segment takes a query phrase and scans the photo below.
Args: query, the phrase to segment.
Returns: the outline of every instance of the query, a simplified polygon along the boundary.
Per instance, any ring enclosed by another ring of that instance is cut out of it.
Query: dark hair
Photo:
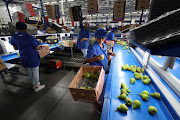
[[[19,30],[23,30],[27,29],[27,25],[23,22],[17,22],[16,25],[16,29]]]

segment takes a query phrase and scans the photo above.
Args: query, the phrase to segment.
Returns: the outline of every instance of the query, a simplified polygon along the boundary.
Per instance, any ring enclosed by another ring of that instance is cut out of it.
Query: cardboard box
[[[23,18],[25,18],[23,13],[19,12],[14,12],[16,13],[12,13],[13,22],[16,22],[14,23],[19,22],[25,22],[25,19]]]
[[[125,0],[122,0],[118,1],[114,1],[114,5],[113,16],[113,21],[123,21],[124,20],[125,12],[125,6],[126,2],[123,1]]]
[[[71,22],[78,21],[80,21],[82,18],[82,13],[81,6],[76,6],[69,8],[69,15],[70,13]]]
[[[21,4],[21,8],[23,12],[26,17],[35,16],[36,16],[36,14],[33,8],[31,3],[23,3],[25,4]]]
[[[48,18],[55,19],[56,19],[56,17],[55,6],[53,5],[46,5],[48,4],[45,5],[48,17]]]
[[[3,60],[0,58],[0,71],[5,70],[7,68]]]
[[[52,68],[57,69],[61,67],[62,65],[62,61],[61,61],[58,59],[53,59],[49,60],[49,68]]]
[[[148,9],[149,8],[149,4],[150,0],[136,0],[135,9],[135,10],[139,10]]]
[[[63,46],[68,47],[73,47],[74,43],[73,41],[67,40],[63,40]]]
[[[99,13],[99,0],[88,0],[88,13],[92,14],[93,13]]]
[[[42,49],[40,50],[38,50],[40,58],[42,58],[49,54],[50,52],[49,46],[42,46]]]
[[[98,102],[100,96],[102,91],[104,82],[105,72],[102,66],[82,66],[79,70],[78,72],[71,83],[69,87],[69,89],[74,100],[79,101],[90,102],[95,103],[93,102]],[[96,88],[91,90],[83,89],[76,88],[77,86],[77,85],[85,72],[92,72],[92,69],[96,74],[100,69],[100,73],[99,78],[97,83]]]

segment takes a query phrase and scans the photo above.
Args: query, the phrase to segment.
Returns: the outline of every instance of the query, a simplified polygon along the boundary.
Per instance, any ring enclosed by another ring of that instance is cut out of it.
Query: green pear
[[[89,73],[90,75],[91,78],[94,74],[95,73]]]
[[[145,94],[137,94],[141,96],[142,100],[146,101],[149,100],[149,95]]]
[[[127,69],[130,71],[133,69],[130,67]]]
[[[125,50],[125,48],[122,49]]]
[[[139,74],[140,73],[134,72],[134,76]]]
[[[121,83],[121,87],[122,89],[125,85],[127,87],[125,83]]]
[[[94,89],[90,86],[89,85],[87,89]]]
[[[120,98],[118,99],[125,100],[126,99],[126,95],[127,94],[123,93],[117,97]]]
[[[145,79],[141,81],[146,85],[150,84],[149,83],[149,80],[148,79]]]
[[[124,104],[122,104],[118,107],[117,108],[115,111],[117,111],[117,110],[121,112],[123,112],[123,113],[128,111],[128,107]]]
[[[133,65],[130,65],[131,68],[133,68]]]
[[[139,67],[136,68],[139,70],[141,70],[141,68]]]
[[[130,53],[130,51],[127,52]]]
[[[90,78],[90,74],[87,72],[85,74],[84,72],[84,76],[87,78]]]
[[[129,65],[127,64],[124,66],[129,67]]]
[[[149,97],[149,92],[146,90],[145,90],[140,94],[147,94]]]
[[[145,79],[149,78],[149,76],[145,75],[142,77]]]
[[[131,84],[135,83],[136,80],[133,78],[131,78],[130,81]]]
[[[137,65],[134,65],[134,68],[137,68]]]
[[[141,72],[144,73],[144,68],[141,68]]]
[[[92,77],[93,78],[97,80],[98,80],[99,76],[97,74],[93,74]]]
[[[149,81],[150,84],[151,80],[150,78],[149,78],[146,79]]]
[[[122,89],[124,89],[128,92],[131,92],[128,88],[127,86],[123,86]]]
[[[138,100],[134,100],[133,109],[136,109],[141,107],[141,102]]]
[[[141,73],[141,70],[140,69],[136,69],[137,74],[138,73]]]
[[[149,113],[153,115],[157,113],[157,108],[153,106],[149,106],[148,109]]]
[[[125,66],[121,69],[126,70],[129,68],[126,66]]]
[[[132,72],[136,72],[136,69],[134,68],[133,67]]]
[[[152,94],[150,94],[150,95],[155,98],[158,99],[160,99],[161,98],[160,93],[156,92]]]
[[[132,105],[133,101],[129,98],[127,98],[126,101],[126,105],[130,107]]]
[[[139,75],[135,75],[135,79],[138,79],[136,80],[140,79],[140,75],[138,74]]]
[[[140,79],[143,80],[144,79],[142,74],[140,74]]]
[[[86,87],[81,87],[78,89],[86,89]]]
[[[126,93],[124,94],[128,95],[128,93],[125,89],[121,89],[121,94]]]

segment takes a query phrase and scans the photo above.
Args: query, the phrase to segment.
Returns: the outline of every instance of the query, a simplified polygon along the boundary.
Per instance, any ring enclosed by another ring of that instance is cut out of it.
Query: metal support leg
[[[142,23],[143,13],[144,10],[143,9],[140,17],[139,25],[140,24]]]
[[[73,59],[73,48],[71,46],[71,56]]]
[[[176,58],[177,57],[169,57],[167,56],[163,66],[163,69],[166,70],[168,69],[168,67],[172,69],[174,65]]]
[[[42,14],[44,19],[44,21],[45,26],[44,31],[47,27],[47,25],[45,16],[43,6],[43,0],[40,0],[42,10]]]

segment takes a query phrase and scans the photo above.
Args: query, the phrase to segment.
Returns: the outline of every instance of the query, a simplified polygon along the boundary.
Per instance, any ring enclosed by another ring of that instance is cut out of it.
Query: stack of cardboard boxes
[[[53,5],[47,4],[49,5],[45,5],[48,17],[49,18],[53,19],[57,19],[60,18],[59,5]]]
[[[33,8],[31,3],[25,3],[21,5],[21,8],[23,12],[26,17],[35,16],[36,16],[36,14]]]
[[[75,6],[70,8],[69,9],[69,15],[70,13],[71,22],[78,21],[82,20],[82,15],[81,6]]]
[[[92,14],[95,13],[99,13],[99,0],[88,0],[88,13]]]
[[[114,1],[114,9],[113,14],[114,12],[113,16],[113,20],[116,21],[123,21],[124,20],[125,12],[125,6],[126,2],[123,0],[118,0],[120,1]]]
[[[12,15],[13,20],[15,23],[18,22],[25,22],[25,18],[24,20],[25,17],[23,13],[19,12],[14,12]]]
[[[136,0],[135,10],[139,10],[148,9],[149,7],[149,1],[151,0]]]
[[[38,50],[38,51],[40,58],[42,58],[49,54],[50,52],[49,46],[42,46],[42,49]]]

